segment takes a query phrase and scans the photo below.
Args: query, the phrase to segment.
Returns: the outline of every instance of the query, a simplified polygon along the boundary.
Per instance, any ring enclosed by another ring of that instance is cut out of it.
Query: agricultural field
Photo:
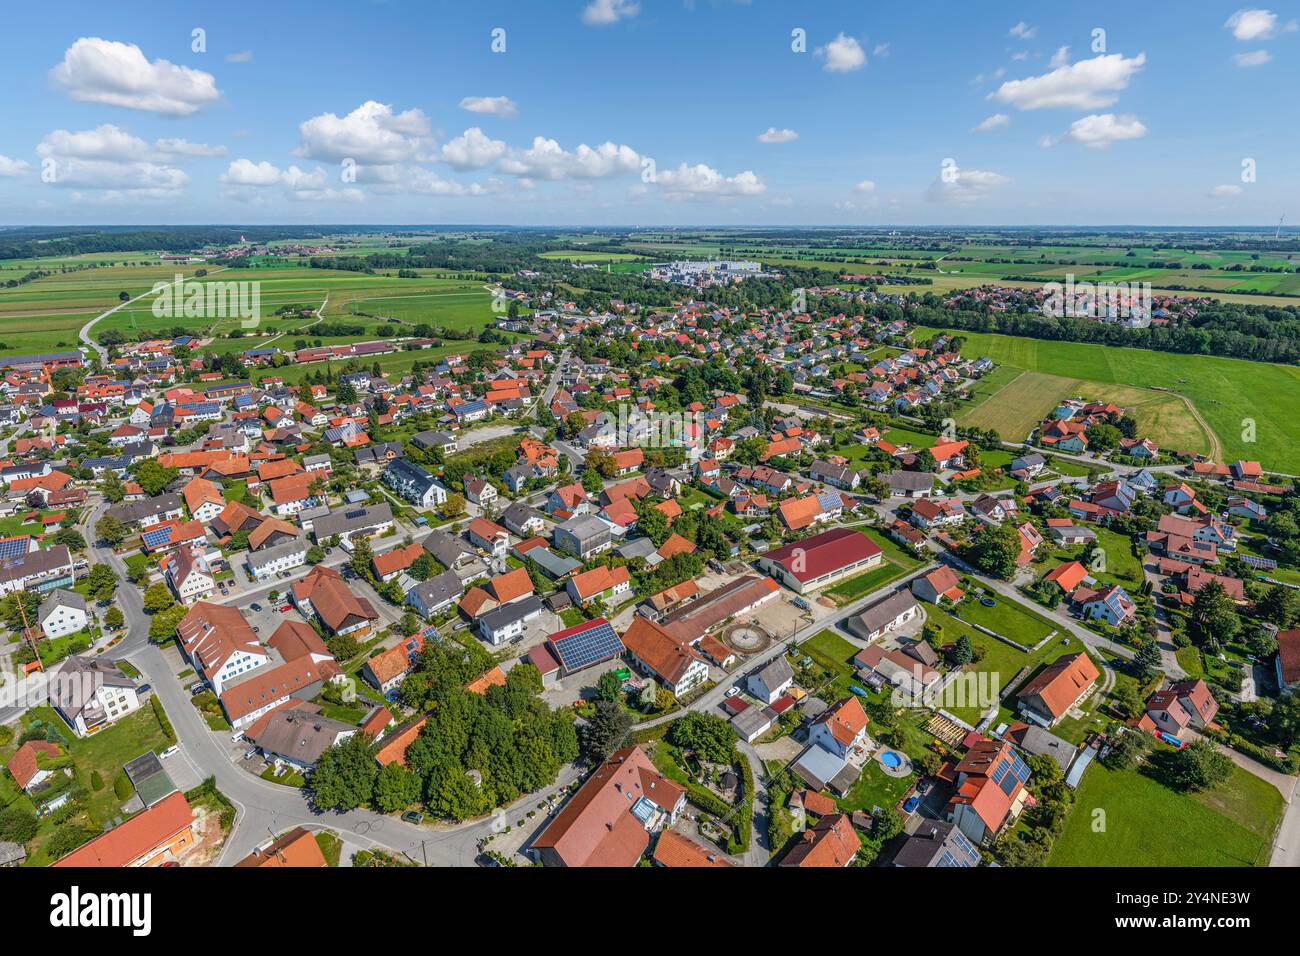
[[[1211,456],[1227,462],[1240,458],[1260,460],[1265,468],[1288,473],[1300,472],[1300,418],[1294,415],[1295,396],[1300,385],[1300,368],[1204,355],[1189,355],[978,333],[962,333],[968,342],[964,349],[970,355],[989,356],[994,362],[1087,384],[1097,397],[1120,394],[1111,390],[1117,385],[1147,393],[1154,391],[1190,400],[1186,419],[1169,406],[1138,410],[1167,432],[1148,434],[1158,443],[1173,448],[1187,443],[1202,418]],[[996,405],[980,413],[995,420],[1006,414]],[[917,334],[922,337],[938,330],[920,329]],[[984,402],[967,415],[983,409]],[[1253,441],[1248,426],[1253,421]]]

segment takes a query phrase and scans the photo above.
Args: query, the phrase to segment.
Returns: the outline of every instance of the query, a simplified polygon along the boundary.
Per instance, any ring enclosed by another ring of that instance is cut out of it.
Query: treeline
[[[1037,313],[980,311],[948,308],[921,300],[908,309],[908,319],[917,324],[951,328],[971,332],[995,333],[1041,339],[1137,348],[1174,353],[1228,356],[1255,361],[1288,364],[1300,363],[1300,312],[1295,308],[1220,303],[1201,310],[1196,316],[1169,326],[1129,329],[1120,325],[1085,318],[1045,316]]]
[[[159,250],[179,252],[210,245],[222,245],[238,243],[242,234],[249,242],[260,243],[277,240],[321,236],[320,232],[310,227],[188,227],[137,229],[102,227],[87,230],[32,227],[6,231],[0,235],[0,259],[16,259],[112,252],[133,252]]]

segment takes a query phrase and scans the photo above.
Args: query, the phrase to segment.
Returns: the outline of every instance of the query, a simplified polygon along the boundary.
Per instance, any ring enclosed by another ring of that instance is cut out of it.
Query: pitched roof
[[[702,868],[717,867],[724,868],[734,866],[731,862],[718,855],[716,851],[706,849],[694,841],[672,829],[666,829],[660,833],[653,854],[653,860],[660,865],[672,868],[698,867]]]
[[[679,641],[669,632],[658,624],[638,614],[622,637],[624,646],[667,683],[676,685],[693,662],[704,660],[693,649]]]
[[[835,528],[768,552],[764,557],[780,565],[800,582],[806,582],[882,553],[882,549],[863,533],[850,528]]]
[[[843,868],[850,864],[861,847],[861,841],[848,816],[840,813],[822,817],[814,826],[807,829],[785,855],[779,865],[803,868]]]
[[[315,868],[329,866],[313,833],[302,827],[295,827],[265,847],[256,850],[233,866],[248,868]]]
[[[191,825],[193,818],[193,812],[183,793],[177,791],[113,829],[95,838],[53,864],[54,867],[104,867],[121,868],[129,866],[151,851],[166,843]]]
[[[1085,651],[1071,655],[1062,656],[1042,670],[1017,693],[1017,698],[1024,699],[1036,696],[1053,716],[1059,719],[1101,675]]]

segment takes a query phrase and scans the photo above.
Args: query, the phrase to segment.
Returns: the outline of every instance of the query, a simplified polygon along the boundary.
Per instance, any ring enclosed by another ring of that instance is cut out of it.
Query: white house
[[[87,603],[84,597],[76,592],[60,588],[51,590],[40,606],[37,617],[39,625],[45,638],[55,638],[80,631],[88,626],[90,618]]]
[[[86,736],[137,710],[140,706],[136,681],[126,675],[113,663],[102,658],[92,659],[75,655],[68,658],[53,678],[50,691],[51,701],[58,713],[79,736]]]

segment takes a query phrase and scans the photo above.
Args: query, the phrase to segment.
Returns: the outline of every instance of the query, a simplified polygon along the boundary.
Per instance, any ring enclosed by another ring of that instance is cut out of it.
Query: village
[[[208,355],[205,340],[185,336],[3,359],[0,611],[13,639],[0,652],[7,689],[0,749],[7,763],[0,859],[31,865],[350,865],[855,866],[1102,865],[1073,803],[1081,789],[1142,782],[1168,813],[1215,792],[1268,824],[1215,815],[1203,825],[1220,834],[1186,860],[1181,841],[1152,850],[1172,866],[1266,861],[1299,765],[1293,689],[1300,680],[1300,547],[1291,476],[1157,445],[1124,406],[1067,398],[1025,438],[957,425],[961,407],[998,364],[963,350],[960,333],[924,335],[905,320],[835,313],[842,289],[812,289],[813,309],[734,311],[690,299],[674,309],[587,310],[503,288],[531,310],[496,319],[515,340],[496,349],[418,358],[428,339]],[[387,375],[374,357],[399,348],[416,353],[410,369]],[[313,807],[386,820],[384,830],[314,816]],[[275,374],[284,363],[313,366],[291,384]],[[298,824],[266,841],[269,817]],[[853,293],[880,305],[902,301],[886,293]]]

